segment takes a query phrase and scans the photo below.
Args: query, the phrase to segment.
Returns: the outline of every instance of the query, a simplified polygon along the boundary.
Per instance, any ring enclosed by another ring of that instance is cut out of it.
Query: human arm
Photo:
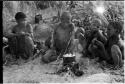
[[[96,34],[96,37],[102,42],[104,43],[102,44],[106,44],[107,42],[107,37],[106,39],[105,34],[104,36],[101,30],[98,30]]]
[[[108,54],[110,53],[107,53],[107,52],[103,43],[102,42],[97,40],[97,38],[93,39],[92,43],[93,41],[93,45],[97,46],[98,49],[101,53],[102,51],[103,57],[105,60],[109,60],[110,58]]]
[[[73,40],[75,37],[75,30],[73,29],[76,27],[72,24],[71,23],[69,27],[70,29],[70,36]]]
[[[31,24],[29,24],[27,25],[28,31],[28,32],[24,34],[30,36],[33,38],[33,28]]]
[[[56,38],[55,35],[56,37],[56,32],[58,27],[54,26],[53,27],[51,34],[51,41],[50,39],[51,43],[51,46],[50,46],[53,50],[54,48],[54,39]]]
[[[6,38],[10,38],[14,36],[17,36],[16,31],[16,26],[11,26],[11,27],[6,29],[4,32],[5,33],[3,33]]]

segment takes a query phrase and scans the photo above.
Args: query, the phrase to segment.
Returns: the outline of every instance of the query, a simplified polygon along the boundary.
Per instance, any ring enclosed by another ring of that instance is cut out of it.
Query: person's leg
[[[25,56],[26,54],[26,59],[30,58],[28,57],[33,57],[34,44],[34,43],[31,37],[25,37],[25,44],[22,44],[24,47],[25,48],[23,53],[24,53]]]
[[[94,52],[97,50],[94,45],[90,44],[88,47],[88,51],[89,51],[91,55],[90,58],[95,58],[96,53]]]
[[[88,50],[91,54],[92,56],[90,57],[99,57],[99,61],[100,61],[104,60],[108,62],[110,59],[110,58],[106,50],[105,49],[104,45],[103,45],[99,40],[97,44],[90,44],[88,48]]]
[[[76,45],[74,40],[72,39],[69,44],[67,42],[66,46],[67,45],[64,51],[67,50],[66,53],[63,54],[69,53],[73,53],[72,54],[74,53],[75,45]]]
[[[120,49],[119,46],[115,45],[114,44],[111,48],[111,53],[114,63],[115,66],[122,66],[122,54]]]
[[[42,56],[42,61],[45,63],[49,63],[55,61],[57,58],[56,51],[54,50],[49,50],[47,51],[46,51],[45,55]]]
[[[72,48],[71,48],[73,52],[78,52],[78,46],[79,42],[78,39],[74,39],[72,43],[73,43],[73,44]]]
[[[19,59],[18,52],[18,47],[19,49],[18,44],[19,46],[18,42],[18,38],[16,37],[13,37],[9,38],[9,46],[12,57],[16,60]]]
[[[45,41],[45,47],[46,45],[49,49],[51,45],[51,37],[48,37]]]

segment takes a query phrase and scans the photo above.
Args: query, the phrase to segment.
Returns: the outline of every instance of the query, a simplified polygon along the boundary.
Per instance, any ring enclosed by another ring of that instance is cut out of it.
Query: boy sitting
[[[9,29],[8,33],[9,34],[5,36],[9,39],[9,43],[10,49],[11,49],[13,53],[12,54],[16,55],[16,59],[19,58],[19,54],[20,56],[21,54],[24,59],[28,59],[29,56],[33,56],[33,52],[34,46],[33,46],[34,44],[32,39],[33,35],[33,33],[32,26],[26,22],[26,15],[22,12],[18,12],[17,14],[16,12],[15,18],[17,23],[18,24],[13,27],[11,28],[13,29]]]

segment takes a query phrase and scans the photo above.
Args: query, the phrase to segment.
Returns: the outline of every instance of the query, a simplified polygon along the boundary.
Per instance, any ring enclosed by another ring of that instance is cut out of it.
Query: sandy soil
[[[52,73],[56,71],[57,67],[57,65],[52,65],[56,63],[57,62],[54,62],[49,64],[45,64],[40,61],[40,57],[35,59],[36,60],[31,61],[27,63],[23,63],[19,65],[3,66],[3,82],[6,83],[40,83],[44,82],[49,83],[75,83],[90,82],[94,83],[98,82],[105,83],[123,83],[125,79],[124,78],[124,70],[123,68],[119,70],[112,70],[106,69],[104,70],[101,68],[99,63],[95,62],[95,60],[89,60],[88,58],[84,58],[80,59],[79,57],[81,56],[78,54],[77,55],[76,60],[80,62],[81,67],[82,68],[80,69],[84,71],[84,75],[80,77],[75,77],[77,76],[70,75],[66,73],[63,73],[59,75],[53,74],[46,74],[48,73]],[[21,60],[20,62],[22,62]]]

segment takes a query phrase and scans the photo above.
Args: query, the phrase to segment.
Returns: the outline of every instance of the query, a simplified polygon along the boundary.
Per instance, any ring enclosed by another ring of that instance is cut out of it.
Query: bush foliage
[[[43,13],[42,11],[46,11],[46,9],[51,8],[52,11],[51,11],[45,12],[46,13],[44,18],[49,15],[50,16],[56,16],[51,14],[49,14],[53,11],[56,12],[57,15],[59,16],[62,12],[66,10],[70,11],[73,17],[74,18],[83,20],[81,19],[84,19],[88,14],[91,18],[91,20],[95,18],[99,18],[100,19],[105,23],[107,21],[113,20],[117,20],[117,19],[123,22],[124,18],[124,1],[100,1],[102,2],[98,1],[3,1],[3,29],[4,27],[3,31],[4,31],[11,26],[9,25],[15,24],[15,23],[11,21],[14,19],[14,16],[16,12],[21,11],[27,14],[29,22],[33,20],[35,15],[39,13]],[[95,13],[95,8],[99,6],[100,4],[104,6],[106,11],[103,15],[98,15],[100,14]]]

